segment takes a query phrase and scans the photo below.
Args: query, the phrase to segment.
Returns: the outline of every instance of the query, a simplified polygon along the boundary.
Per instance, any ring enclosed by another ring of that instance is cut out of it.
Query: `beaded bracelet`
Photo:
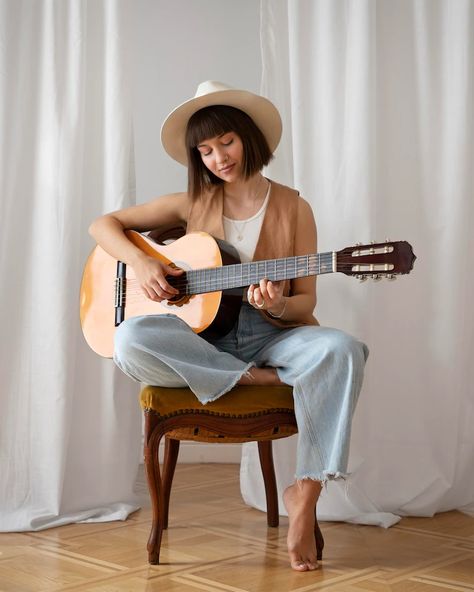
[[[283,308],[280,314],[276,315],[271,312],[272,311],[267,310],[268,314],[273,318],[278,319],[282,318],[283,315],[286,309],[287,301],[287,299],[285,299]]]

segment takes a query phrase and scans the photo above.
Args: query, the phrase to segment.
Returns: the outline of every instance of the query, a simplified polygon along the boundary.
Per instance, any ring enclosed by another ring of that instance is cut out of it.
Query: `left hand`
[[[253,284],[249,286],[247,295],[249,304],[259,310],[265,310],[278,315],[284,307],[284,299],[283,294],[284,282],[280,281],[275,282],[265,279],[261,279],[258,286]]]

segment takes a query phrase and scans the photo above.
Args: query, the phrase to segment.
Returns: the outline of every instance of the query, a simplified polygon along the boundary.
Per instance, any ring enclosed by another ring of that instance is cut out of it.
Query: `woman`
[[[172,314],[135,317],[121,323],[116,332],[114,360],[129,377],[147,384],[174,387],[189,386],[203,404],[214,400],[238,384],[288,384],[293,386],[299,434],[295,483],[284,491],[284,500],[289,516],[288,548],[291,567],[299,572],[317,568],[315,540],[313,532],[315,507],[324,481],[344,477],[347,467],[351,420],[361,387],[367,347],[341,331],[320,327],[313,315],[316,302],[316,283],[314,277],[300,277],[291,281],[271,282],[264,278],[244,291],[239,321],[229,333],[222,337],[206,340],[196,334],[179,318]],[[170,299],[178,292],[167,282],[167,276],[179,276],[182,272],[146,255],[127,239],[124,230],[146,231],[169,225],[187,224],[187,231],[203,230],[219,238],[224,238],[237,249],[243,261],[288,257],[316,253],[316,227],[310,206],[294,190],[262,177],[261,170],[270,160],[281,136],[281,119],[274,105],[265,98],[215,82],[207,82],[200,85],[194,98],[182,104],[169,115],[162,128],[162,142],[166,151],[176,160],[188,166],[188,188],[186,192],[162,196],[146,204],[117,211],[97,219],[91,226],[90,233],[106,251],[132,267],[146,296],[155,301]]]

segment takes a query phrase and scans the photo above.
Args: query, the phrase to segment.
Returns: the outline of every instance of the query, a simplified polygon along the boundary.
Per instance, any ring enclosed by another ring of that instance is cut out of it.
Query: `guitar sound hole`
[[[192,295],[177,295],[176,297],[171,299],[167,300],[167,305],[170,306],[176,306],[180,307],[189,302],[192,297]]]

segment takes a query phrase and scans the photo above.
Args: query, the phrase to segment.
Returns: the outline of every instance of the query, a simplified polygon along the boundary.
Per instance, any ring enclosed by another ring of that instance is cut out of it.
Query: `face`
[[[239,136],[234,132],[230,132],[205,140],[197,146],[200,153],[204,165],[217,177],[226,182],[232,182],[239,179],[242,175],[243,157],[243,145]]]

